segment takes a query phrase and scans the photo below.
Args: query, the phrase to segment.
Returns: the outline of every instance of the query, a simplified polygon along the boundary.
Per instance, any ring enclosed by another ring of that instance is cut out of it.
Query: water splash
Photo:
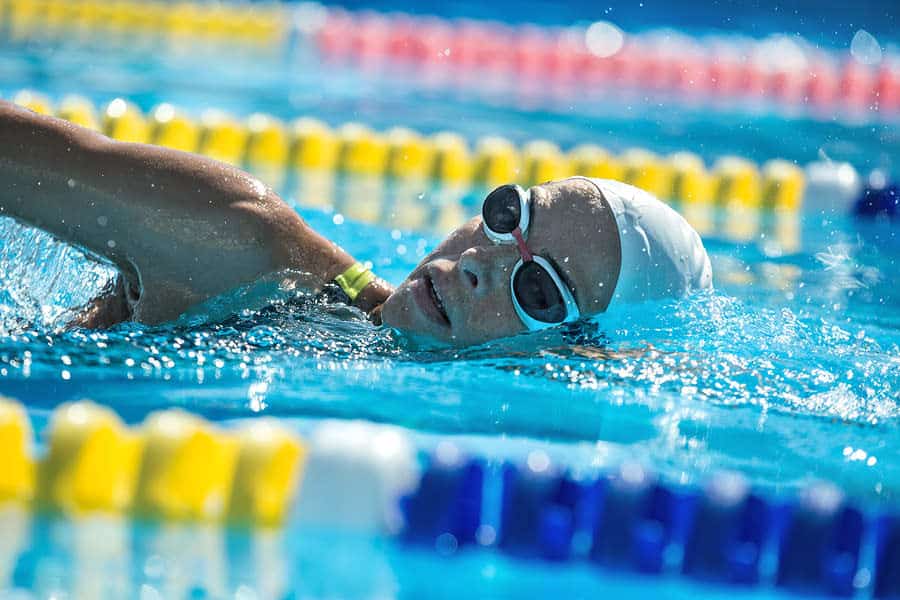
[[[43,330],[53,330],[64,326],[71,318],[73,308],[85,304],[109,283],[114,275],[112,268],[96,260],[91,260],[84,252],[56,240],[46,233],[19,224],[7,217],[0,217],[0,336],[7,336],[33,326]]]

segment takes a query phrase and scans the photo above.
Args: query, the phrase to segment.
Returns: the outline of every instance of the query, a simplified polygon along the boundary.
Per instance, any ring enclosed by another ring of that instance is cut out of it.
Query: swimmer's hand
[[[377,277],[375,280],[364,288],[357,297],[353,304],[368,314],[371,320],[377,325],[381,325],[381,311],[382,305],[389,295],[392,293],[393,289],[388,283]]]
[[[310,291],[316,291],[356,262],[352,256],[316,232],[267,186],[243,171],[205,157],[149,145],[118,142],[92,131],[0,101],[0,213],[44,230],[113,263],[125,277],[125,296],[131,300],[134,320],[153,324],[174,319],[193,305],[274,272],[289,269],[310,273]],[[391,293],[390,286],[379,279],[363,290],[355,304],[369,313]]]
[[[372,322],[376,325],[382,325],[383,321],[382,319],[382,315],[383,301],[377,305],[370,311],[368,313]]]

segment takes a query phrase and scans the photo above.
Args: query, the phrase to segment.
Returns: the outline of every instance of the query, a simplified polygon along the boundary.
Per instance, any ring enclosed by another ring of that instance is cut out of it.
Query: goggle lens
[[[513,292],[521,308],[532,318],[547,323],[560,323],[567,317],[565,302],[551,275],[537,262],[531,261],[523,264],[514,275],[513,284]]]
[[[521,203],[519,193],[513,185],[505,185],[495,189],[488,195],[483,204],[482,213],[484,223],[493,231],[500,234],[510,234],[521,222]]]

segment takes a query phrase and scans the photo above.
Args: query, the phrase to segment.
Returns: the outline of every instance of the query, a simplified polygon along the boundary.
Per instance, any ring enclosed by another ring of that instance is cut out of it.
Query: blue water
[[[152,409],[178,404],[217,418],[242,416],[257,412],[280,415],[357,416],[437,431],[490,433],[621,445],[682,479],[697,480],[716,467],[740,468],[764,483],[789,486],[811,475],[835,479],[861,495],[896,495],[898,476],[892,454],[897,451],[898,331],[898,293],[890,278],[900,247],[891,228],[846,224],[809,241],[807,251],[771,260],[756,246],[709,241],[718,287],[715,294],[661,303],[653,309],[604,315],[573,338],[555,331],[505,340],[466,350],[418,351],[392,332],[376,328],[361,319],[312,308],[276,309],[287,293],[271,291],[267,285],[251,286],[172,325],[152,328],[130,324],[101,332],[55,333],[39,327],[23,328],[24,305],[7,309],[18,332],[5,337],[0,348],[3,389],[41,407],[84,396],[110,402],[135,420]],[[397,283],[436,239],[349,222],[337,226],[329,214],[300,210],[312,224]],[[848,463],[842,451],[849,445],[883,459],[874,465]],[[84,292],[81,279],[58,279],[54,298]],[[276,310],[228,312],[248,297],[257,305],[275,302]],[[6,238],[2,260],[18,262],[16,244]],[[867,235],[883,235],[880,247],[865,241]],[[802,422],[804,436],[794,435]]]
[[[179,405],[220,422],[268,414],[307,422],[322,417],[361,418],[398,424],[420,433],[466,437],[471,448],[500,453],[510,440],[547,445],[577,464],[612,465],[625,458],[641,460],[672,482],[698,483],[720,468],[737,469],[770,494],[787,493],[812,478],[831,479],[868,506],[896,505],[900,494],[900,291],[895,284],[900,244],[897,225],[810,212],[804,214],[791,234],[789,218],[761,227],[743,238],[721,226],[703,234],[714,266],[715,293],[599,317],[576,331],[538,333],[462,350],[423,350],[345,310],[284,305],[296,293],[261,282],[212,301],[173,324],[153,328],[130,324],[99,332],[61,331],[68,314],[107,282],[111,270],[45,236],[0,218],[0,393],[23,399],[38,426],[60,402],[87,397],[109,404],[134,423],[154,409]],[[126,47],[115,40],[95,40],[92,46],[0,43],[0,95],[28,86],[57,97],[75,91],[99,102],[121,94],[145,108],[167,100],[195,113],[210,105],[243,115],[262,110],[285,118],[310,113],[335,124],[356,119],[380,128],[402,123],[428,132],[452,127],[471,137],[498,133],[516,140],[542,136],[567,146],[590,140],[618,149],[638,145],[661,151],[690,148],[709,160],[733,152],[761,160],[779,156],[805,163],[823,156],[852,161],[859,169],[896,169],[900,146],[897,124],[789,118],[764,109],[711,111],[612,101],[579,108],[488,102],[482,97],[422,93],[400,74],[368,75],[347,66],[324,69],[309,48],[237,52],[233,61],[215,59],[215,49]],[[483,550],[448,559],[363,535],[291,530],[273,541],[234,532],[117,524],[128,553],[90,549],[78,540],[93,538],[76,525],[38,523],[18,546],[0,543],[0,550],[19,557],[10,573],[16,586],[69,589],[103,569],[123,568],[122,589],[202,588],[210,596],[235,595],[245,584],[260,590],[268,577],[297,596],[416,597],[437,592],[428,583],[450,571],[445,596],[460,596],[478,585],[497,598],[550,590],[565,598],[590,595],[688,597],[721,592],[668,580],[658,583],[600,575],[591,568],[524,564]],[[433,222],[402,226],[402,203],[426,203],[438,211],[448,194],[472,211],[482,190],[448,192],[424,183],[382,187],[351,181],[338,182],[326,209],[309,207],[310,181],[262,173],[312,225],[396,284],[441,238]],[[361,190],[384,207],[373,221],[352,218]],[[184,540],[206,540],[212,550],[190,558]]]

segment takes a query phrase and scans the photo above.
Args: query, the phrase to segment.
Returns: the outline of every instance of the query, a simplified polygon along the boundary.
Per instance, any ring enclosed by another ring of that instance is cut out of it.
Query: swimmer
[[[120,274],[114,286],[88,306],[74,324],[97,329],[124,321],[157,324],[173,320],[196,304],[271,274],[288,271],[308,274],[301,283],[308,290],[356,306],[373,321],[421,337],[459,347],[569,322],[643,300],[678,296],[712,287],[710,262],[699,236],[678,213],[646,192],[621,182],[575,177],[529,188],[505,184],[486,196],[481,214],[456,229],[430,253],[396,289],[373,275],[341,248],[319,234],[267,186],[243,171],[205,157],[150,145],[117,142],[93,131],[0,101],[0,214],[38,228],[113,264]]]

